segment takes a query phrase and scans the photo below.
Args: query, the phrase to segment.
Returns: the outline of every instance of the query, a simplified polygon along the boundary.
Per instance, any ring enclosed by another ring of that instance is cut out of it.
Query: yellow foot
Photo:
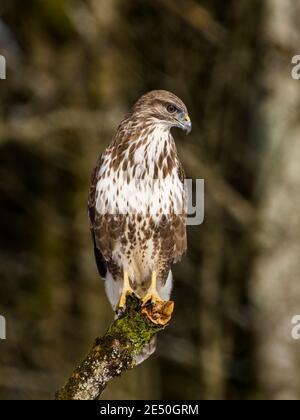
[[[152,305],[160,304],[163,302],[164,302],[160,297],[156,291],[151,292],[147,292],[147,293],[142,299],[142,305],[144,306],[148,304],[154,304]]]
[[[142,299],[142,304],[145,305],[149,303],[153,303],[154,304],[163,302],[159,295],[158,296],[157,287],[157,275],[155,271],[152,272],[152,273],[150,286],[146,294]]]
[[[121,310],[121,311],[125,309],[126,305],[127,296],[130,295],[135,296],[135,294],[133,290],[130,285],[128,274],[125,270],[124,275],[123,282],[123,286],[121,295],[118,306],[117,307],[117,311]]]
[[[131,290],[127,290],[127,291],[123,293],[123,291],[117,308],[119,310],[125,309],[126,305],[127,296],[130,295],[134,295],[134,292]]]

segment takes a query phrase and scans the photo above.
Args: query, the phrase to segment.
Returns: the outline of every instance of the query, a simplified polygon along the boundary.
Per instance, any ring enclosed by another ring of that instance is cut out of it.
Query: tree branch
[[[153,305],[143,306],[137,298],[129,296],[127,299],[126,310],[123,316],[113,322],[106,332],[103,337],[97,338],[92,348],[85,359],[76,369],[65,385],[56,393],[55,398],[58,400],[94,400],[98,399],[108,383],[115,377],[120,375],[124,371],[134,367],[135,363],[135,357],[152,339],[159,331],[163,330],[170,320],[173,310],[174,305],[172,301],[162,302],[158,302]]]

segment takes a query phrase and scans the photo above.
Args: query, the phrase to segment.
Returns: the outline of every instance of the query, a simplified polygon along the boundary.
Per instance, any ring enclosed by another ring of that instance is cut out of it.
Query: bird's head
[[[184,130],[188,135],[193,127],[185,105],[178,97],[170,92],[163,90],[154,90],[142,96],[133,107],[131,111],[131,115],[143,118],[149,119],[155,123],[162,125],[167,129],[174,127],[178,127]]]

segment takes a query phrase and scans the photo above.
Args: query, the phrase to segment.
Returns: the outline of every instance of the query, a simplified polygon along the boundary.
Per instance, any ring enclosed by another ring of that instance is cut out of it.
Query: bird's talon
[[[126,305],[128,296],[129,297],[131,297],[135,299],[139,299],[133,290],[127,290],[126,293],[123,293],[120,299],[117,309],[116,308],[116,313],[118,317],[124,314],[126,310]]]
[[[144,307],[151,308],[153,307],[153,301],[150,299],[145,302],[143,304]]]
[[[126,306],[122,307],[119,307],[116,311],[115,310],[117,318],[119,318],[124,315],[126,308]]]
[[[163,302],[161,298],[157,295],[155,294],[151,294],[153,295],[148,295],[143,298],[142,301],[142,306],[147,307],[153,307]]]

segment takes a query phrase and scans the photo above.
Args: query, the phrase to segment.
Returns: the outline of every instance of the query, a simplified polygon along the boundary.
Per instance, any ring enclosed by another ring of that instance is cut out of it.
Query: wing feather
[[[176,263],[181,259],[182,255],[186,253],[187,247],[187,243],[186,220],[186,211],[184,210],[183,214],[179,215],[175,215],[174,219],[172,221],[174,228],[174,255],[173,262]],[[180,160],[178,160],[178,176],[183,185],[186,177],[185,172]],[[184,190],[184,195],[183,200],[186,204],[187,199],[185,189]]]
[[[96,228],[96,217],[97,219],[96,210],[96,190],[98,178],[99,168],[100,170],[102,160],[102,156],[100,156],[94,169],[91,176],[91,182],[88,200],[88,213],[90,224],[90,229],[92,237],[93,242],[94,252],[96,263],[100,276],[104,278],[107,272],[107,263],[97,244],[95,226]]]

